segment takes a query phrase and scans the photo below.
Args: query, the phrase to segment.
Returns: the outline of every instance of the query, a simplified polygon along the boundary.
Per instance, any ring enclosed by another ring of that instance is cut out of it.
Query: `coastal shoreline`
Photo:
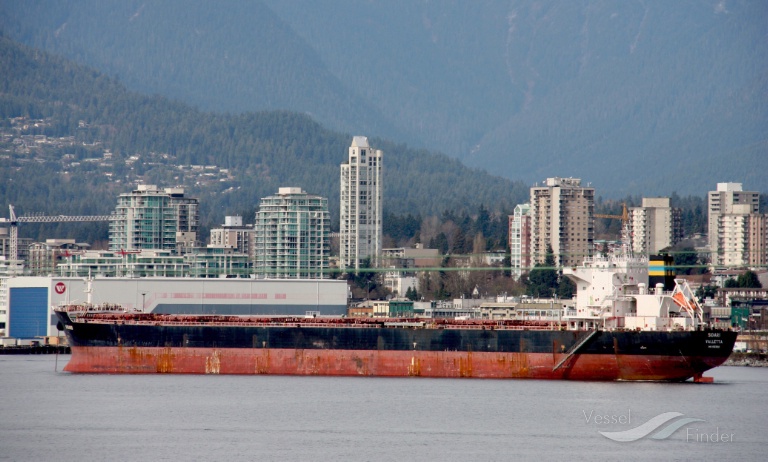
[[[768,353],[746,352],[733,352],[723,366],[734,366],[757,367],[768,367]]]

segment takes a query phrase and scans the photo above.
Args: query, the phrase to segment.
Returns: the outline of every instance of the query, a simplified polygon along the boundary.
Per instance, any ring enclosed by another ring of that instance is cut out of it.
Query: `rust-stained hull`
[[[623,380],[679,381],[700,377],[702,373],[723,363],[732,351],[736,333],[727,331],[647,332],[627,331],[568,331],[560,329],[517,329],[512,325],[446,323],[420,326],[384,322],[273,320],[258,319],[235,322],[230,318],[223,320],[117,316],[72,320],[64,313],[58,313],[72,348],[72,357],[64,370],[77,373],[277,374],[282,375],[321,375],[334,376],[518,378],[616,381]]]
[[[536,353],[516,353],[328,350],[169,348],[143,347],[74,347],[72,359],[63,370],[78,373],[169,373],[192,374],[257,374],[402,377],[407,376],[444,377],[560,379],[581,380],[637,380],[682,381],[723,363],[720,359],[703,357],[689,358],[669,356],[605,355],[582,355],[574,360],[573,366],[553,369],[563,355]]]

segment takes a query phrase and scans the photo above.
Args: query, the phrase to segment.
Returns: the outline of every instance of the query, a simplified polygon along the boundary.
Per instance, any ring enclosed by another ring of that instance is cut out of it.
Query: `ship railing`
[[[140,325],[159,326],[179,326],[202,327],[280,327],[303,328],[331,327],[334,328],[379,328],[384,327],[380,324],[371,323],[365,324],[318,324],[298,322],[257,322],[247,321],[237,322],[215,321],[177,321],[132,319],[110,318],[101,317],[97,318],[87,319],[87,322],[93,324],[97,323],[108,324]]]
[[[567,323],[559,321],[527,321],[511,323],[501,322],[494,323],[428,322],[424,321],[408,322],[353,322],[323,323],[305,322],[301,320],[293,320],[285,322],[245,319],[237,321],[220,320],[216,319],[196,320],[191,319],[173,320],[162,317],[144,316],[118,316],[105,314],[104,315],[83,318],[84,322],[92,323],[134,325],[162,326],[217,327],[278,327],[301,328],[346,328],[350,329],[395,327],[425,329],[423,328],[453,330],[554,330],[566,328]]]
[[[95,305],[83,304],[72,304],[59,306],[54,309],[57,311],[71,313],[75,312],[90,313],[105,313],[118,312],[122,313],[126,312],[125,308],[121,305],[104,303],[104,304]]]
[[[495,330],[512,330],[516,331],[520,330],[543,331],[549,331],[561,329],[565,329],[567,327],[564,323],[560,325],[546,326],[504,326]]]

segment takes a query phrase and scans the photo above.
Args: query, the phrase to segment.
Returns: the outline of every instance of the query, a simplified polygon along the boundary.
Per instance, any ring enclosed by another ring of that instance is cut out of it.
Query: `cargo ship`
[[[399,377],[403,376],[444,377],[560,379],[610,381],[706,381],[702,373],[723,363],[731,355],[737,332],[709,328],[702,320],[702,311],[686,282],[680,278],[671,292],[660,286],[648,288],[648,260],[625,255],[588,258],[581,267],[565,268],[563,273],[577,284],[576,303],[552,320],[473,320],[406,318],[355,318],[336,316],[191,315],[147,313],[115,306],[84,304],[57,306],[58,328],[66,333],[73,355],[64,370],[77,373],[259,374]]]

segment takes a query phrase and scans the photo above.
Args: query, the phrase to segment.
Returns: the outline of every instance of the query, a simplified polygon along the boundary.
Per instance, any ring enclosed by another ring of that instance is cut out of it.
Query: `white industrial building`
[[[108,303],[120,305],[126,309],[146,312],[180,314],[206,314],[295,315],[304,316],[308,311],[317,312],[321,315],[345,315],[347,304],[347,283],[342,280],[266,280],[244,279],[156,278],[128,278],[108,277],[91,279],[91,299],[94,304]],[[1,290],[5,304],[0,309],[6,312],[6,322],[5,335],[18,338],[29,338],[58,335],[53,307],[65,304],[86,302],[88,280],[84,278],[50,277],[12,277],[2,279]]]

